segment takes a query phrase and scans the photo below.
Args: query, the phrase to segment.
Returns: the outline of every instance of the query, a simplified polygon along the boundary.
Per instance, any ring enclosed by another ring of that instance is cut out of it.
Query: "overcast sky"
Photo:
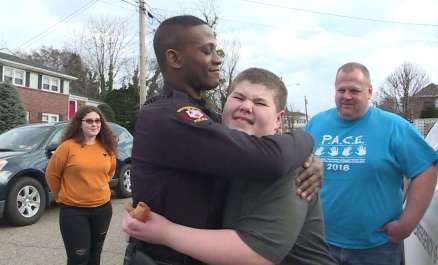
[[[309,0],[305,1],[285,0],[223,0],[216,3],[220,18],[217,30],[219,41],[237,41],[241,43],[239,67],[240,70],[253,66],[264,67],[280,75],[288,86],[289,94],[288,102],[297,110],[304,112],[304,95],[308,100],[308,113],[313,114],[334,106],[334,76],[337,68],[345,62],[356,61],[363,63],[370,69],[372,81],[376,91],[387,75],[391,73],[402,63],[406,61],[416,64],[423,69],[434,83],[438,85],[438,0]],[[26,51],[39,48],[43,45],[58,48],[69,46],[76,34],[80,32],[90,18],[100,16],[116,16],[127,22],[131,30],[130,34],[134,39],[138,31],[138,16],[132,0],[0,0],[0,48],[19,49]],[[198,14],[199,1],[156,0],[147,2],[148,9],[159,18],[185,13]],[[157,23],[149,20],[147,27],[156,27]]]

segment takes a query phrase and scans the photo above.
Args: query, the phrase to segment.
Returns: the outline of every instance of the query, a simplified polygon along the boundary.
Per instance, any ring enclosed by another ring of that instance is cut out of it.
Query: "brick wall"
[[[29,112],[29,123],[41,122],[41,113],[45,113],[60,114],[60,120],[68,120],[68,95],[48,92],[37,89],[26,88],[22,87],[17,88],[24,106],[25,110]]]

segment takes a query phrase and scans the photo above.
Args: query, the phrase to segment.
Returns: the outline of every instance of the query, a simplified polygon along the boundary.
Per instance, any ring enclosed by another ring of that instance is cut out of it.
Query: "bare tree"
[[[0,42],[0,51],[8,49],[7,48],[7,44],[5,40],[1,39]]]
[[[391,74],[387,77],[380,89],[380,95],[379,106],[389,111],[397,113],[410,120],[415,116],[415,106],[416,102],[414,96],[429,83],[429,79],[424,71],[414,64],[406,62],[401,65]]]
[[[76,45],[77,52],[83,57],[91,69],[97,73],[100,85],[100,89],[107,92],[113,89],[114,82],[119,73],[123,68],[123,66],[129,62],[132,57],[130,54],[130,46],[131,42],[127,35],[128,30],[126,22],[122,21],[118,18],[104,17],[100,17],[95,19],[90,20],[87,27],[84,31],[78,45]]]
[[[219,40],[220,48],[217,52],[223,58],[223,62],[220,68],[220,74],[221,78],[218,86],[215,90],[208,91],[204,94],[210,106],[218,111],[222,111],[225,101],[230,89],[232,81],[236,75],[240,52],[241,43],[235,40]],[[202,17],[213,30],[216,35],[216,30],[220,20],[219,12],[217,6],[217,2],[214,0],[199,0],[198,9]]]
[[[220,68],[220,75],[221,77],[220,82],[217,88],[213,90],[207,92],[206,96],[214,103],[213,107],[220,111],[223,109],[226,99],[230,91],[231,85],[233,80],[237,73],[238,69],[238,63],[240,55],[240,49],[241,45],[239,41],[234,40],[232,41],[227,41],[223,42],[222,49],[217,52],[223,57],[223,62]]]
[[[216,34],[216,29],[218,25],[219,19],[219,15],[218,11],[217,2],[214,0],[199,0],[198,3],[197,8],[202,17],[213,30]]]
[[[73,80],[70,84],[70,91],[79,95],[88,97],[97,98],[98,96],[98,85],[95,72],[90,70],[79,55],[65,48],[59,49],[51,47],[46,47],[42,46],[42,47],[29,53],[19,52],[16,53],[17,56],[31,61],[37,64],[42,65],[67,74],[77,77],[77,80]]]
[[[149,60],[147,69],[148,69],[147,73],[146,82],[147,93],[146,94],[146,100],[147,100],[156,95],[158,95],[162,88],[163,82],[161,71],[156,60]]]
[[[240,43],[236,41],[221,41],[221,49],[217,51],[223,58],[223,63],[220,68],[221,74],[221,78],[220,83],[217,89],[208,92],[203,95],[207,100],[210,106],[218,111],[222,110],[224,104],[226,99],[231,82],[236,75],[240,49]],[[156,61],[155,56],[147,56],[147,78],[146,83],[147,91],[146,100],[158,94],[162,88],[163,80],[160,70]],[[195,8],[190,9],[199,14],[215,32],[221,18],[219,18],[217,5],[215,0],[199,0],[199,1]],[[147,34],[151,36],[147,39],[153,39],[154,31],[151,31]],[[166,16],[161,16],[160,20],[164,20]],[[184,13],[190,13],[190,11],[185,11]],[[153,14],[156,16],[160,14]]]

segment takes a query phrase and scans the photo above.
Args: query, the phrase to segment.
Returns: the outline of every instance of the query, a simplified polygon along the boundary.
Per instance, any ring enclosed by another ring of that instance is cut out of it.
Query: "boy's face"
[[[284,111],[277,112],[274,100],[274,90],[268,88],[264,85],[260,84],[253,84],[246,80],[243,80],[235,85],[234,89],[227,99],[223,111],[223,124],[230,128],[239,130],[258,137],[275,134],[276,130],[280,127]]]

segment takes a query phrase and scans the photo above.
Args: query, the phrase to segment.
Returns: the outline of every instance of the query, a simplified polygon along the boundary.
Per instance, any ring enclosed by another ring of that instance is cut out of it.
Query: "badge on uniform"
[[[179,108],[177,111],[178,115],[182,120],[191,121],[195,122],[196,123],[209,120],[209,117],[200,109],[196,107],[190,106],[186,106]]]

